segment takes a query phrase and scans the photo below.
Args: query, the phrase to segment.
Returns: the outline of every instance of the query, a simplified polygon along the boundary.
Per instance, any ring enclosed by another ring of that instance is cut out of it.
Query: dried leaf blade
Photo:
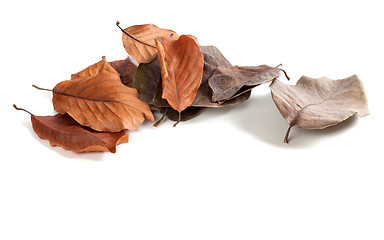
[[[289,133],[291,128],[296,125],[301,128],[310,129],[321,129],[338,124],[355,114],[361,117],[367,116],[369,112],[366,94],[361,80],[355,75],[339,80],[333,80],[325,77],[321,78],[312,78],[304,76],[300,78],[295,86],[285,84],[278,80],[274,80],[270,86],[273,100],[283,117],[287,120],[290,125],[285,136],[284,142],[288,143]]]
[[[125,129],[133,130],[140,126],[142,122],[146,119],[153,121],[154,118],[148,105],[140,100],[136,89],[127,87],[122,84],[118,73],[107,63],[103,57],[101,68],[95,76],[78,77],[73,80],[63,81],[56,85],[53,90],[53,103],[55,110],[59,113],[63,114],[67,113],[83,126],[87,126],[98,131],[118,132]],[[109,69],[115,71],[111,73]]]
[[[63,115],[59,114],[52,116],[36,116],[25,110],[14,105],[14,109],[21,110],[28,112],[31,116],[31,121],[33,129],[38,136],[42,139],[48,140],[51,146],[59,146],[66,150],[70,150],[74,152],[108,152],[115,153],[117,145],[128,142],[128,134],[124,130],[119,132],[112,133],[108,132],[98,132],[89,128],[82,126],[75,121],[67,114]]]

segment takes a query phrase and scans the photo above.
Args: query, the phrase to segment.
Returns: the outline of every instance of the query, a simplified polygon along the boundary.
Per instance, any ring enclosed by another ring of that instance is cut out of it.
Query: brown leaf
[[[233,66],[229,62],[215,46],[200,46],[204,58],[203,77],[195,98],[191,105],[181,112],[180,121],[188,120],[196,116],[200,113],[207,107],[220,107],[230,105],[240,104],[247,100],[250,97],[251,91],[246,92],[227,101],[221,102],[220,103],[212,101],[212,91],[208,84],[208,81],[212,76],[217,67],[229,67]],[[158,57],[156,57],[147,63],[140,63],[133,77],[133,87],[137,89],[141,100],[147,103],[151,106],[151,109],[164,113],[167,108],[166,115],[170,120],[174,121],[178,120],[175,113],[175,110],[171,109],[166,100],[162,99],[161,72]]]
[[[158,55],[161,69],[162,85],[163,90],[162,94],[162,98],[167,100],[167,101],[172,108],[179,112],[179,113],[192,104],[193,100],[194,100],[202,79],[203,73],[204,59],[201,51],[198,45],[194,39],[186,35],[181,35],[178,40],[171,40],[168,38],[161,38],[162,42],[161,44],[159,40],[155,40],[158,51]]]
[[[215,71],[211,77],[208,82],[213,92],[212,99],[214,101],[221,102],[226,101],[238,96],[243,93],[249,91],[253,88],[261,84],[269,82],[279,77],[281,69],[274,67],[270,67],[266,65],[259,66],[243,66],[217,67]]]
[[[64,81],[57,84],[53,90],[53,104],[56,111],[62,114],[67,113],[83,126],[88,126],[98,131],[103,131],[118,132],[125,129],[134,130],[146,119],[153,121],[154,118],[150,110],[149,106],[138,99],[138,94],[136,89],[127,87],[122,84],[119,75],[107,62],[104,57],[100,62],[86,69],[94,69],[89,76],[81,74],[72,80]]]
[[[295,86],[284,84],[276,79],[270,86],[273,99],[280,112],[290,125],[283,142],[288,143],[289,132],[292,127],[296,125],[301,128],[310,129],[322,129],[339,123],[357,113],[361,118],[369,114],[367,100],[362,82],[355,74],[354,76],[339,80],[332,80],[325,77],[316,79],[304,76],[300,78]]]
[[[130,57],[126,58],[128,59],[109,62],[110,65],[119,73],[121,81],[124,85],[128,87],[132,87],[132,84],[133,76],[137,68],[137,66],[133,63],[131,62]]]
[[[138,63],[147,62],[150,60],[153,55],[157,52],[155,44],[155,39],[163,37],[168,38],[171,36],[175,41],[178,37],[177,33],[171,30],[159,28],[152,24],[145,24],[143,25],[137,25],[131,26],[123,30],[123,34],[122,39],[124,47],[128,54],[134,58]]]
[[[202,46],[200,47],[204,57],[204,61],[203,78],[194,100],[191,106],[200,107],[223,107],[221,106],[240,104],[247,100],[250,96],[250,91],[244,93],[241,93],[229,99],[218,102],[213,100],[213,93],[212,89],[208,83],[213,80],[217,76],[216,73],[217,68],[229,68],[233,66],[229,62],[216,47],[212,46]]]
[[[64,149],[76,152],[86,152],[105,151],[115,153],[117,145],[128,142],[128,134],[124,130],[116,133],[104,132],[98,132],[87,127],[83,127],[66,114],[64,115],[58,114],[54,116],[36,116],[30,113],[32,125],[35,132],[40,138],[48,140],[51,146],[59,146]],[[17,110],[23,110],[29,113],[29,112],[14,105]]]

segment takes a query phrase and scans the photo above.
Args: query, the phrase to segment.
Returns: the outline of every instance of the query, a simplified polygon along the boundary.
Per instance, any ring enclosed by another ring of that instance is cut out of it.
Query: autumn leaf
[[[247,100],[250,97],[251,91],[247,91],[227,101],[217,102],[212,101],[212,90],[208,83],[209,80],[213,75],[217,67],[233,67],[229,62],[217,48],[213,46],[200,46],[204,58],[203,75],[202,80],[194,100],[191,105],[181,112],[180,121],[186,121],[196,116],[208,107],[223,107],[223,106],[240,104]],[[133,77],[133,87],[138,90],[140,99],[150,105],[152,110],[155,110],[165,114],[167,118],[173,121],[178,121],[177,112],[171,108],[167,101],[162,98],[161,70],[158,57],[154,57],[149,63],[140,63]]]
[[[121,81],[124,85],[128,87],[132,87],[132,83],[133,77],[134,74],[137,69],[137,67],[130,59],[130,57],[129,57],[124,60],[121,60],[109,62],[110,65],[119,73]]]
[[[136,89],[127,87],[122,84],[118,73],[107,62],[104,57],[99,64],[100,68],[96,75],[91,74],[91,76],[77,77],[73,80],[63,81],[56,85],[53,90],[53,101],[54,109],[59,113],[63,114],[67,113],[81,125],[90,127],[95,130],[102,131],[118,132],[126,129],[133,130],[140,126],[142,122],[146,119],[153,121],[154,118],[150,109],[147,104],[139,100],[137,91]]]
[[[117,26],[122,30],[123,34],[122,39],[124,47],[128,54],[135,59],[138,63],[147,62],[150,60],[153,55],[157,52],[155,44],[155,39],[163,37],[167,38],[171,36],[175,41],[179,36],[174,31],[160,28],[152,24],[137,25],[131,26],[125,29],[120,28],[118,21]]]
[[[71,80],[74,80],[78,78],[85,77],[93,77],[99,74],[100,71],[107,72],[118,77],[121,75],[109,64],[106,64],[106,61],[104,56],[103,56],[101,61],[89,66],[86,68],[76,73],[71,75]]]
[[[63,115],[59,114],[52,116],[36,116],[25,110],[14,105],[14,108],[28,112],[31,116],[31,121],[34,131],[40,138],[48,140],[51,146],[59,146],[64,149],[76,152],[88,152],[103,151],[115,153],[117,145],[128,142],[128,134],[125,130],[113,133],[107,132],[98,132],[89,128],[82,126],[75,121],[67,114]]]
[[[259,66],[245,66],[217,67],[215,71],[211,77],[209,81],[209,85],[213,92],[212,100],[219,102],[227,101],[232,98],[236,97],[245,92],[250,90],[258,85],[272,81],[280,76],[281,69],[275,67],[271,67],[266,65]]]
[[[172,40],[168,38],[161,38],[162,43],[157,39],[155,40],[158,51],[158,55],[161,69],[162,85],[163,90],[162,94],[162,98],[167,100],[170,106],[179,113],[192,104],[202,80],[203,73],[204,59],[200,49],[194,38],[186,35],[181,35],[178,40]]]
[[[301,128],[310,129],[322,129],[342,122],[356,113],[361,117],[363,117],[369,114],[367,100],[362,82],[356,75],[340,80],[332,80],[325,77],[316,79],[304,76],[300,78],[295,86],[285,84],[275,79],[270,86],[273,99],[280,112],[290,125],[283,142],[288,143],[289,133],[291,128],[296,125]]]
[[[219,75],[215,74],[218,68],[231,68],[232,66],[228,60],[224,56],[216,47],[212,46],[200,46],[201,50],[203,54],[204,60],[203,78],[194,100],[191,106],[198,107],[223,107],[223,106],[240,104],[247,100],[250,97],[251,91],[247,91],[237,94],[237,96],[231,96],[228,100],[223,100],[219,102],[214,100],[213,93],[214,93],[209,83],[212,81],[217,81],[215,78]],[[222,88],[221,91],[226,92],[229,90]],[[229,87],[233,87],[230,84]]]

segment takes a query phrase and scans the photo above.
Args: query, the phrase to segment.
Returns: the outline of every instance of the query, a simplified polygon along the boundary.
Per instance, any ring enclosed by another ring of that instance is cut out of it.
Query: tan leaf
[[[143,25],[137,25],[131,26],[125,29],[123,33],[122,39],[124,47],[128,54],[132,57],[139,63],[148,62],[155,53],[157,52],[155,44],[155,39],[163,37],[168,38],[171,36],[172,39],[176,40],[178,37],[177,33],[171,30],[160,28],[152,24],[145,24]]]
[[[64,81],[57,84],[53,90],[53,103],[55,110],[59,113],[63,114],[67,113],[83,126],[88,126],[98,131],[103,131],[118,132],[124,129],[135,130],[146,119],[153,121],[154,118],[147,104],[139,100],[137,91],[136,89],[127,87],[122,84],[118,73],[117,73],[104,58],[96,65],[100,67],[95,67],[97,74],[88,74],[91,76],[77,77],[73,80]]]
[[[54,116],[36,116],[30,113],[31,115],[31,121],[34,131],[40,138],[48,140],[51,146],[59,146],[64,149],[76,152],[86,152],[105,151],[115,153],[117,145],[128,142],[128,134],[124,130],[116,133],[104,132],[98,132],[89,128],[80,125],[69,116],[66,114],[64,115],[58,114]],[[18,110],[23,110],[29,113],[29,112],[21,108],[14,106]]]
[[[287,144],[290,128],[296,125],[301,128],[312,129],[322,129],[339,123],[357,113],[361,118],[369,114],[366,95],[362,83],[356,75],[340,80],[332,80],[325,77],[316,79],[303,76],[300,78],[295,86],[285,84],[276,79],[270,86],[273,99],[280,112],[290,125],[284,140]]]
[[[196,94],[202,80],[204,61],[203,55],[199,47],[194,39],[186,35],[181,35],[178,40],[171,40],[168,38],[162,38],[162,43],[156,39],[156,45],[158,49],[158,54],[160,62],[163,92],[162,94],[162,98],[166,99],[171,107],[180,113],[182,111],[189,106],[190,106],[195,98]]]

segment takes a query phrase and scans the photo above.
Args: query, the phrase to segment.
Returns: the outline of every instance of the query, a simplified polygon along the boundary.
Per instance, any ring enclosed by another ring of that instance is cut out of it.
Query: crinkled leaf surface
[[[369,114],[367,100],[363,85],[359,78],[355,75],[350,77],[338,80],[333,80],[325,77],[321,78],[312,78],[304,76],[300,78],[295,86],[285,84],[276,79],[270,86],[273,99],[282,116],[287,120],[290,125],[285,138],[285,142],[288,142],[288,137],[290,128],[297,125],[301,128],[312,129],[322,129],[339,123],[357,113],[361,118]]]
[[[104,57],[97,65],[99,69],[89,76],[80,76],[76,77],[72,80],[64,81],[57,84],[53,90],[53,101],[54,107],[57,112],[62,114],[67,113],[83,126],[88,126],[98,131],[103,131],[118,132],[126,129],[133,130],[140,126],[145,119],[154,120],[151,110],[147,104],[139,100],[137,91],[136,89],[127,87],[122,84],[118,73],[107,62]]]

